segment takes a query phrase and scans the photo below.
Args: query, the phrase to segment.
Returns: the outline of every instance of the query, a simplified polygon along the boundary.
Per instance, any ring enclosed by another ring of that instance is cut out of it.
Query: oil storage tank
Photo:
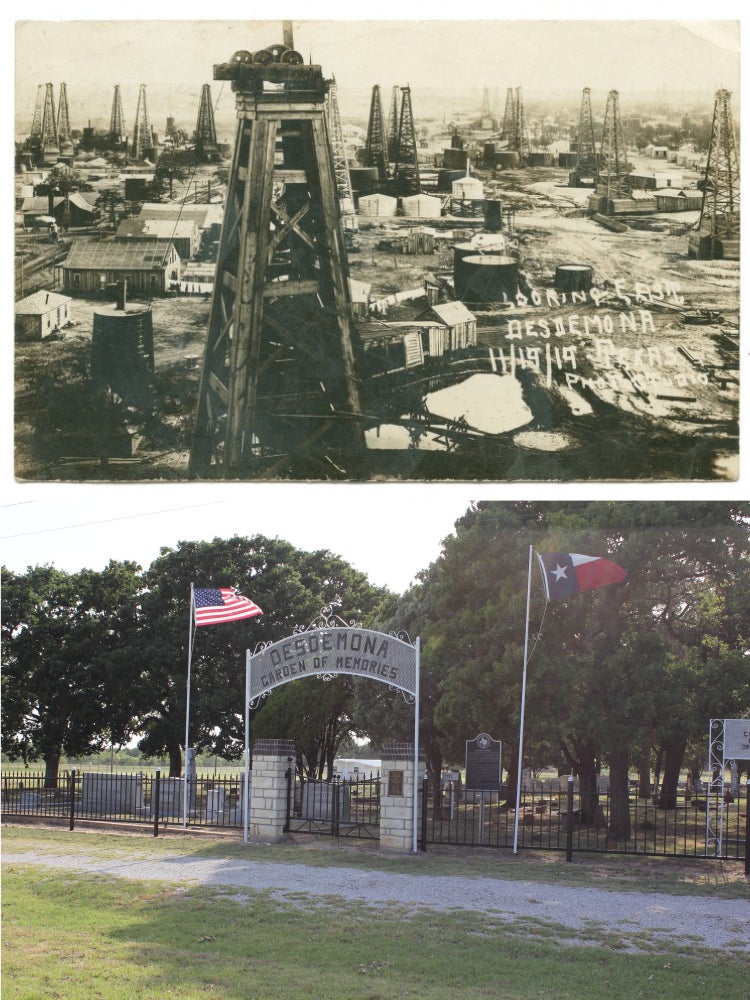
[[[555,290],[566,292],[577,291],[587,291],[591,289],[593,281],[593,270],[590,266],[574,263],[564,263],[556,266],[555,277]]]
[[[402,208],[404,216],[410,218],[440,218],[442,203],[440,198],[424,194],[418,194],[408,197],[402,198]]]
[[[454,285],[457,296],[465,302],[478,303],[492,303],[512,299],[518,293],[518,264],[512,257],[486,254],[470,256],[462,258],[458,272],[454,272]]]
[[[109,386],[128,404],[141,408],[151,407],[154,399],[153,379],[154,365],[154,345],[152,311],[149,305],[126,303],[124,289],[120,288],[117,301],[94,309],[91,354],[91,371],[94,384],[101,387]]]
[[[396,198],[380,193],[360,197],[358,208],[359,215],[366,217],[392,217],[396,215],[397,206],[398,202]]]
[[[520,163],[520,156],[518,151],[506,150],[498,150],[495,154],[495,168],[505,169],[518,167]]]

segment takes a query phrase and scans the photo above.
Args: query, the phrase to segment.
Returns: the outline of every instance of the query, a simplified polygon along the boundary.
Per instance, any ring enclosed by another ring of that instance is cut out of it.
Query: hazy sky
[[[628,93],[662,88],[674,97],[697,90],[712,94],[717,88],[738,89],[739,22],[733,21],[562,20],[550,14],[536,20],[491,20],[482,18],[482,5],[472,7],[472,20],[294,20],[295,46],[307,60],[320,64],[326,76],[335,75],[342,97],[348,89],[411,84],[415,103],[420,88],[470,92],[487,86],[503,95],[508,86],[522,86],[527,95],[592,88],[604,107],[608,90],[619,89],[624,108]],[[16,110],[19,126],[31,123],[38,84],[66,82],[72,118],[77,119],[88,107],[89,117],[110,117],[114,84],[120,84],[126,121],[134,120],[139,84],[146,83],[150,115],[159,129],[187,87],[198,96],[203,83],[213,81],[213,64],[225,61],[238,49],[256,49],[283,40],[280,20],[92,20],[75,16],[76,6],[64,9],[70,20],[44,20],[32,9],[36,20],[18,21],[16,33]],[[211,96],[234,107],[229,85],[215,84]],[[372,4],[357,13],[381,13],[383,6]],[[130,13],[138,8],[127,5],[117,10]],[[209,8],[201,4],[203,17]]]

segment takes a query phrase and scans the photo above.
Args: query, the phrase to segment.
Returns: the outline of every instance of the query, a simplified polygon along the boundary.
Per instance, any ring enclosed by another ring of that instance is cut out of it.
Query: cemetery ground
[[[575,855],[572,864],[553,853],[442,849],[411,857],[389,855],[374,848],[300,837],[285,845],[245,845],[234,838],[170,830],[157,840],[140,834],[5,824],[3,830],[3,999],[115,1000],[213,997],[297,1000],[390,1000],[394,998],[568,998],[600,1000],[601,996],[698,998],[746,996],[750,957],[747,934],[748,886],[741,862]],[[564,909],[541,906],[551,893],[598,900],[575,931]],[[730,936],[711,939],[705,905],[739,915],[724,925]],[[439,904],[430,902],[430,887],[448,881],[456,890]],[[394,898],[378,898],[372,890],[385,878]],[[482,905],[496,891],[507,894],[507,905]],[[687,917],[692,923],[690,934],[678,929]],[[284,872],[293,888],[280,892]],[[673,916],[676,934],[662,931]],[[341,892],[342,876],[352,891]],[[469,891],[478,904],[466,906]]]

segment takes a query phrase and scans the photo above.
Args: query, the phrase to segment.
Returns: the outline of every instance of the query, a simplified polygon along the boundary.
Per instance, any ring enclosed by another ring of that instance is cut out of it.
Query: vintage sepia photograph
[[[15,23],[15,209],[14,472],[17,483],[242,482],[736,482],[739,476],[740,268],[740,24],[738,20],[545,20],[246,20],[20,20]]]

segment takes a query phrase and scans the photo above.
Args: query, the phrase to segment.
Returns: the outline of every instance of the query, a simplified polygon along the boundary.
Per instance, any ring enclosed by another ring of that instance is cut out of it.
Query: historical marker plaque
[[[467,789],[484,790],[499,790],[501,782],[501,756],[502,744],[485,733],[480,733],[475,739],[466,741],[466,785]]]

